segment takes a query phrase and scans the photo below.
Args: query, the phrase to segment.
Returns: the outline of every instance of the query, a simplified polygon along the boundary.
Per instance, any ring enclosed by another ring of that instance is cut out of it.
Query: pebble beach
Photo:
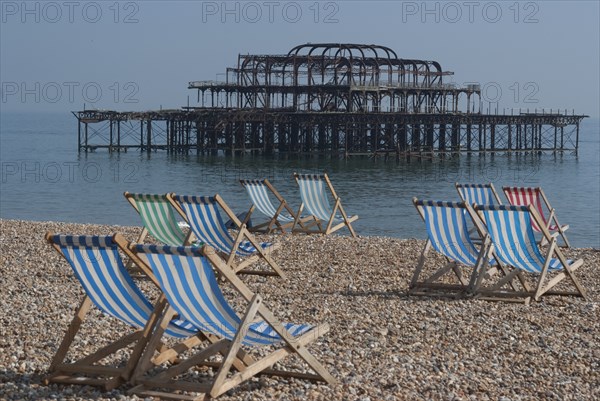
[[[345,235],[319,236],[292,235],[260,236],[281,246],[272,256],[287,274],[287,278],[248,276],[243,278],[280,320],[315,324],[328,322],[332,330],[310,346],[310,350],[339,381],[331,386],[299,380],[262,377],[245,382],[217,399],[222,400],[346,400],[350,401],[401,400],[598,400],[600,394],[600,249],[570,249],[565,252],[569,258],[585,260],[576,274],[588,292],[589,299],[551,295],[529,305],[468,299],[417,297],[407,295],[408,284],[424,244],[423,240],[374,237],[351,238]],[[44,240],[45,232],[107,235],[118,231],[133,242],[142,228],[27,221],[0,220],[0,400],[134,400],[140,398],[127,394],[128,384],[106,393],[91,386],[41,384],[50,362],[84,294],[70,267]],[[99,344],[119,337],[126,326],[95,312],[86,322],[71,357],[76,357]],[[430,259],[430,272],[445,262],[439,256]]]

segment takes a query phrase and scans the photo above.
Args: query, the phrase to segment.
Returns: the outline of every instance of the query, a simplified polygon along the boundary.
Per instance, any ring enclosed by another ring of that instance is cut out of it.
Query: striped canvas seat
[[[135,194],[126,192],[125,196],[127,199],[138,212],[145,228],[152,236],[162,242],[162,244],[175,246],[184,245],[186,240],[186,236],[181,229],[175,217],[172,207],[167,199],[166,195],[152,194]],[[138,243],[142,241],[143,237],[138,239]]]
[[[50,375],[46,382],[71,383],[101,385],[108,389],[115,387],[131,375],[144,348],[164,304],[160,308],[151,304],[135,283],[127,271],[119,254],[119,250],[127,253],[127,249],[121,247],[109,236],[79,236],[47,234],[46,239],[68,262],[85,291],[86,295],[50,366]],[[97,306],[102,312],[119,320],[136,329],[131,333],[75,363],[68,364],[62,363],[80,325],[93,304]],[[196,335],[198,331],[191,323],[178,319],[168,322],[165,332],[168,336],[181,339]],[[112,367],[95,364],[108,355],[116,352],[132,343],[136,343],[126,366]],[[71,366],[81,366],[81,372],[105,377],[102,379],[77,375],[78,371]],[[112,353],[105,350],[111,349]]]
[[[151,266],[170,304],[180,315],[194,324],[198,329],[226,339],[232,340],[240,326],[241,319],[223,296],[210,263],[201,254],[198,248],[186,247],[160,247],[149,245],[136,245],[136,253]],[[281,341],[281,337],[267,324],[263,321],[251,323],[243,340],[243,345],[254,346],[272,344]],[[283,324],[285,328],[294,336],[298,336],[311,329],[310,325]]]
[[[286,211],[282,211],[275,207],[271,201],[268,188],[265,182],[267,180],[240,180],[246,190],[253,204],[260,213],[269,218],[275,217],[280,223],[289,223],[294,221],[294,217]]]
[[[534,273],[538,274],[542,272],[546,258],[542,255],[536,242],[535,236],[532,229],[533,223],[527,206],[506,206],[501,208],[490,207],[482,210],[482,214],[487,228],[495,247],[496,255],[505,263],[530,273]],[[549,265],[549,270],[560,270],[564,268],[560,260],[556,258],[551,258]],[[571,264],[573,260],[567,260],[567,263]]]
[[[534,206],[476,206],[475,210],[481,215],[485,223],[487,230],[492,241],[495,254],[502,262],[528,273],[539,275],[538,286],[534,299],[539,300],[540,296],[567,276],[571,279],[577,289],[577,293],[569,293],[576,295],[585,296],[584,290],[572,273],[577,268],[582,264],[582,260],[573,261],[565,258],[562,253],[556,245],[556,240],[543,225],[541,217]],[[533,228],[536,224],[540,227],[544,236],[550,244],[549,250],[541,252],[536,240]],[[542,288],[544,277],[551,272],[560,272],[558,278],[551,281],[546,288]]]
[[[221,252],[227,260],[228,265],[238,272],[250,274],[277,275],[284,277],[284,273],[267,253],[279,247],[269,242],[258,242],[243,223],[242,223],[219,195],[212,197],[168,194],[167,198],[184,219],[185,218],[197,239]],[[236,237],[232,237],[227,229],[221,216],[220,210],[224,211],[238,229]],[[266,261],[273,271],[255,270],[244,269],[248,266],[260,260]],[[235,256],[245,258],[241,263],[235,264]]]
[[[300,216],[303,210],[314,217],[319,228],[317,233],[328,234],[346,226],[354,238],[356,235],[351,223],[359,218],[356,216],[347,216],[341,204],[341,200],[337,195],[327,175],[328,174],[301,174],[295,173],[294,176],[298,185],[302,202],[297,217]],[[328,190],[334,201],[334,207],[332,208],[327,195]],[[310,233],[310,230],[299,229],[299,231]],[[327,227],[322,227],[324,222]]]
[[[533,205],[538,211],[546,224],[547,224],[547,220],[544,214],[539,188],[523,187],[504,187],[503,190],[510,204],[517,206],[524,206]],[[541,233],[541,228],[532,221],[534,230]],[[558,227],[554,225],[547,226],[550,231],[555,231]]]
[[[105,313],[114,317],[136,328],[144,328],[154,308],[134,282],[125,267],[118,252],[117,244],[113,242],[111,236],[82,236],[54,235],[51,241],[59,246],[65,258],[69,263],[82,286],[95,305]],[[174,320],[166,333],[171,336],[181,338],[193,335],[196,331],[190,323],[180,320]]]
[[[301,198],[307,211],[321,220],[328,221],[332,216],[332,210],[327,195],[322,175],[303,174],[298,176],[298,182]],[[334,222],[339,222],[342,216],[334,215]]]
[[[330,330],[327,324],[315,326],[304,324],[282,324],[266,306],[259,294],[254,294],[216,252],[208,244],[200,248],[138,245],[134,247],[136,255],[151,266],[168,301],[169,307],[158,324],[154,336],[160,336],[166,320],[176,314],[192,322],[197,329],[209,334],[210,344],[194,355],[151,377],[139,378],[131,392],[143,396],[151,396],[172,399],[174,394],[159,392],[166,389],[206,394],[216,397],[258,374],[265,374],[284,377],[294,377],[335,383],[335,380],[308,350],[307,346]],[[291,370],[277,370],[272,367],[291,354],[297,355],[296,363],[303,360],[316,374]],[[233,295],[244,298],[240,307],[245,309],[243,315],[238,315],[224,296],[216,279],[215,270],[224,284],[234,288]],[[192,382],[180,377],[187,370],[197,366],[206,366],[219,369],[212,375],[194,378]],[[205,399],[198,395],[185,399]],[[262,350],[255,357],[258,346]]]
[[[231,236],[228,231],[221,216],[218,203],[214,197],[175,195],[174,199],[184,211],[192,230],[198,239],[207,244],[223,252],[228,254],[234,251],[239,256],[250,256],[258,251],[249,240],[240,242],[239,246],[234,250],[235,241]],[[273,244],[261,241],[260,245],[264,250]]]
[[[502,203],[492,183],[488,184],[462,184],[456,183],[455,186],[461,199],[471,205],[475,203],[481,205],[493,205]]]
[[[427,201],[420,201],[416,204],[422,207],[424,218],[429,240],[436,251],[457,262],[467,266],[475,266],[478,259],[479,251],[475,246],[469,235],[467,227],[467,220],[468,216],[465,212],[464,206],[459,203],[453,202]]]

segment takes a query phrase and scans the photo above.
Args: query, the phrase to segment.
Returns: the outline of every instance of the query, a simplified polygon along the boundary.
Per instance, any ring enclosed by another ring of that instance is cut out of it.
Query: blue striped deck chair
[[[86,294],[78,309],[49,367],[49,374],[45,380],[46,385],[51,382],[101,386],[107,390],[113,389],[130,378],[147,344],[153,329],[166,305],[166,298],[161,295],[154,306],[148,300],[135,283],[122,262],[119,251],[129,256],[133,255],[124,244],[128,242],[118,234],[114,236],[88,236],[54,235],[47,232],[46,241],[68,262]],[[117,340],[74,362],[66,363],[65,360],[80,328],[93,305],[106,315],[111,316],[131,327],[128,334],[124,334]],[[204,340],[197,337],[198,331],[193,325],[183,320],[173,319],[166,323],[165,335],[178,339],[179,345],[188,348],[199,344]],[[108,365],[102,363],[102,359],[128,349],[128,359],[120,364]],[[152,349],[153,358],[151,362],[159,364],[176,356],[177,352],[170,348],[161,350],[160,355],[154,356],[156,349]],[[151,268],[142,264],[138,267],[152,276]]]
[[[501,205],[502,202],[493,184],[494,183],[484,184],[465,184],[455,183],[455,186],[460,197],[463,201],[470,205],[476,204],[483,205]]]
[[[465,203],[419,200],[413,197],[413,203],[426,226],[428,238],[420,257],[409,286],[409,295],[457,295],[469,293],[474,293],[479,271],[485,269],[483,257],[484,247],[490,245],[486,243],[481,250],[477,248],[471,239],[467,227],[467,219],[471,219],[466,209],[469,206]],[[447,263],[425,279],[419,280],[425,265],[431,248],[445,257]],[[443,277],[452,270],[458,282],[439,282]],[[463,273],[461,267],[468,268],[468,279]]]
[[[471,206],[476,203],[482,205],[501,205],[502,202],[492,183],[486,184],[465,184],[455,183],[455,186],[460,197],[466,203]],[[469,231],[475,243],[480,243],[481,238],[476,227],[472,226],[469,220]]]
[[[285,274],[274,260],[270,256],[272,252],[278,249],[278,245],[266,242],[258,242],[245,226],[219,195],[211,197],[197,196],[183,196],[170,193],[167,197],[178,213],[186,220],[197,239],[219,251],[229,266],[238,273],[262,275],[277,275],[283,278]],[[223,210],[227,216],[238,228],[235,238],[230,235],[219,210]],[[247,267],[261,260],[268,264],[272,271],[249,269]],[[236,263],[236,257],[243,259]]]
[[[267,179],[259,180],[240,180],[241,185],[244,187],[252,202],[252,205],[243,222],[244,223],[248,220],[255,209],[270,220],[253,226],[249,231],[258,232],[271,233],[278,230],[284,233],[294,225],[295,217],[295,213],[281,195]],[[271,201],[270,193],[278,203],[277,208]],[[304,224],[301,219],[300,224]]]
[[[341,204],[341,200],[336,193],[331,183],[327,174],[318,175],[316,174],[302,174],[294,173],[294,177],[299,187],[302,202],[296,217],[292,231],[293,232],[318,233],[327,235],[336,231],[346,226],[354,238],[356,234],[351,224],[358,219],[358,215],[348,216]],[[304,210],[314,218],[312,228],[295,228],[299,223],[300,217]],[[333,209],[330,205],[327,194],[328,189],[333,199],[334,203]]]
[[[474,209],[482,218],[485,224],[493,245],[490,249],[504,263],[531,275],[537,276],[535,293],[527,293],[523,296],[532,296],[538,302],[542,295],[573,295],[587,298],[585,290],[573,272],[583,264],[583,260],[568,260],[557,245],[557,241],[544,224],[543,220],[534,205],[522,206],[484,206],[475,205]],[[542,251],[536,241],[533,229],[533,224],[538,226],[549,245],[547,250]],[[575,288],[575,291],[551,291],[555,286],[568,277]],[[549,280],[549,275],[555,276]]]
[[[213,248],[206,245],[202,248],[138,245],[134,248],[137,255],[150,265],[155,274],[168,301],[169,307],[156,329],[155,336],[159,336],[171,317],[176,314],[190,322],[200,331],[209,333],[221,339],[176,365],[157,374],[137,378],[132,392],[141,396],[154,395],[169,398],[169,394],[159,394],[155,389],[182,390],[216,397],[258,374],[267,374],[285,377],[293,377],[335,383],[335,379],[307,349],[308,345],[330,330],[328,324],[314,325],[282,323],[266,306],[259,295],[253,293],[226,264]],[[274,365],[289,355],[295,355],[308,364],[314,373],[302,373],[289,370],[281,371],[270,369]],[[195,377],[193,382],[176,378],[195,366],[207,366],[216,368],[216,373],[203,379]],[[243,303],[235,302],[244,314],[238,314],[223,294],[220,287],[226,283],[231,286],[232,294],[241,296]],[[259,360],[251,352],[259,347],[265,349]],[[225,282],[220,284],[216,278],[215,270]],[[219,354],[223,355],[220,360],[208,359]]]
[[[136,242],[141,243],[149,233],[159,241],[166,245],[178,246],[183,245],[188,245],[190,241],[191,230],[187,235],[182,231],[181,226],[176,219],[171,204],[168,200],[166,194],[162,195],[156,194],[138,194],[126,192],[123,194],[127,200],[139,214],[142,220],[144,228]]]

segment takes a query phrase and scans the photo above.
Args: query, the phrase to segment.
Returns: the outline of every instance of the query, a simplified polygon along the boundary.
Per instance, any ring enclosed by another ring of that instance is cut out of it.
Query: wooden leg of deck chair
[[[286,233],[284,228],[281,224],[278,219],[280,214],[285,208],[285,203],[282,201],[276,211],[274,215],[273,215],[268,227],[267,233],[271,233],[273,229],[273,224],[280,230],[282,234]]]
[[[467,294],[472,294],[476,293],[480,286],[488,271],[489,262],[493,249],[493,245],[488,235],[486,235],[483,241],[478,257],[477,264],[474,266],[472,276],[471,274],[470,280],[467,286]]]
[[[547,253],[545,262],[542,270],[540,275],[536,291],[534,297],[535,301],[539,301],[541,296],[543,293],[543,286],[546,275],[547,275],[551,259],[551,255],[555,254],[553,253],[556,246],[556,240],[553,238],[551,241],[550,246]]]
[[[334,222],[337,211],[340,206],[340,200],[336,199],[331,215],[325,229],[325,235],[329,235],[331,233],[331,229],[333,222]]]
[[[149,335],[149,330],[143,331],[138,330],[115,341],[87,356],[75,362],[67,364],[62,363],[70,346],[84,319],[93,304],[90,298],[86,296],[80,306],[64,337],[60,346],[50,365],[49,374],[43,381],[46,385],[51,382],[87,384],[101,386],[108,391],[115,388],[128,378],[137,363],[139,357],[145,346],[144,334]],[[93,364],[137,341],[137,343],[125,367],[104,366]],[[73,376],[80,374],[93,374],[97,378]]]
[[[320,376],[322,380],[329,384],[335,384],[337,381],[327,370],[307,349],[305,345],[315,340],[322,335],[329,331],[329,326],[325,324],[320,325],[298,338],[291,335],[273,314],[271,311],[262,305],[259,309],[259,315],[263,317],[264,321],[270,325],[281,337],[290,349],[294,351],[300,358],[304,360],[315,373]]]
[[[352,236],[352,237],[356,238],[357,236],[351,224],[354,221],[359,217],[357,216],[352,216],[352,218],[349,218],[346,213],[340,202],[339,206],[340,212],[343,218],[344,224],[346,225]]]
[[[49,371],[51,373],[55,370],[58,365],[62,363],[70,346],[79,330],[84,319],[93,304],[91,299],[86,295],[80,305],[72,321],[69,326],[57,351],[50,364]]]
[[[583,264],[583,260],[580,259],[571,265],[565,267],[566,273],[570,278],[573,283],[577,289],[578,293],[585,299],[588,299],[586,291],[579,281],[574,275],[573,272],[579,267]]]
[[[294,221],[291,228],[291,232],[294,233],[296,226],[297,225],[301,215],[301,213],[303,209],[303,204],[301,204],[296,215],[295,216]]]
[[[417,282],[425,263],[426,257],[432,245],[430,240],[427,240],[426,244],[424,248],[419,257],[419,261],[417,267],[414,272],[410,283],[409,286],[410,289],[414,288]]]
[[[253,245],[257,252],[281,278],[286,278],[285,274],[282,270],[278,265],[270,256],[260,245],[260,244],[251,233],[248,232],[244,225],[240,231],[240,235],[242,235]]]
[[[577,293],[585,299],[587,299],[586,291],[577,278],[575,277],[574,272],[577,269],[583,264],[583,260],[580,259],[576,261],[569,265],[566,258],[560,249],[556,246],[554,251],[557,257],[564,266],[564,272],[562,272],[556,277],[548,283],[547,288],[545,292],[552,288],[558,281],[562,280],[563,276],[568,276],[576,288],[577,289]]]
[[[195,237],[192,230],[190,229],[187,234],[184,240],[183,245],[184,246],[188,246],[192,244],[193,241],[194,243]]]
[[[209,394],[213,397],[216,397],[222,393],[222,387],[236,357],[249,328],[249,325],[253,320],[262,302],[262,298],[258,295],[255,295],[252,300],[238,328],[238,330],[231,343],[229,349],[219,370],[216,376],[212,387]]]
[[[428,278],[423,283],[430,284],[444,275],[449,271],[452,270],[456,273],[455,274],[459,275],[459,280],[461,280],[460,272],[456,271],[457,267],[455,262],[451,262],[446,258],[448,262],[446,265],[438,270]]]
[[[143,243],[141,242],[145,239],[148,234],[148,229],[147,231],[146,227],[143,227],[142,231],[139,236],[136,240],[136,243]],[[132,259],[130,257],[126,265],[127,270],[130,270],[134,264]],[[140,269],[135,269],[138,270]]]
[[[135,383],[137,379],[143,376],[145,372],[153,366],[152,359],[154,353],[158,348],[165,331],[171,321],[175,315],[175,312],[173,308],[169,306],[163,313],[161,318],[156,325],[153,333],[148,343],[145,351],[140,358],[136,367],[131,377],[131,381]],[[162,299],[159,303],[163,302],[163,308],[166,304],[166,299]],[[160,296],[164,298],[164,295]]]

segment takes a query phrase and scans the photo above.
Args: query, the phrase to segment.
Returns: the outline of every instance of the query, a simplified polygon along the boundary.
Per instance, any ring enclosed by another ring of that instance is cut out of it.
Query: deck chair
[[[351,224],[358,219],[358,215],[348,216],[341,204],[341,200],[336,193],[331,183],[327,174],[320,175],[310,174],[302,174],[294,173],[294,177],[299,187],[302,202],[293,225],[292,232],[317,233],[327,235],[336,231],[346,226],[354,238],[356,234]],[[296,228],[299,224],[303,210],[312,216],[313,224],[306,228],[300,227]],[[331,208],[327,195],[327,188],[329,191],[334,201],[334,207]]]
[[[474,291],[477,275],[477,267],[480,263],[482,251],[478,250],[470,238],[467,228],[466,203],[427,201],[413,198],[413,203],[426,226],[428,237],[409,285],[409,295],[458,295]],[[446,258],[447,263],[428,277],[419,281],[429,253],[432,248]],[[453,272],[459,283],[443,284],[438,281],[449,272]],[[464,276],[460,266],[469,267],[468,277]]]
[[[278,230],[284,233],[293,226],[295,218],[295,213],[280,194],[266,178],[261,180],[240,180],[241,185],[245,188],[252,202],[250,209],[246,216],[246,219],[241,223],[246,223],[255,209],[268,218],[268,221],[260,224],[256,224],[249,230],[253,232],[258,232],[271,233]],[[273,195],[278,203],[277,207],[272,203],[270,198],[269,193]]]
[[[283,278],[285,274],[269,254],[278,249],[278,245],[266,242],[258,242],[219,195],[213,197],[191,196],[182,196],[171,193],[166,197],[180,215],[186,220],[197,239],[211,246],[219,251],[229,266],[239,273],[262,275],[277,275]],[[238,227],[238,231],[234,239],[229,233],[223,221],[219,209],[223,210],[232,222]],[[247,267],[262,259],[268,264],[272,271],[247,269]],[[241,262],[236,262],[236,256],[244,258]]]
[[[119,250],[131,256],[126,246],[127,241],[118,234],[113,237],[107,236],[84,236],[54,235],[48,232],[45,239],[69,264],[86,293],[58,349],[51,362],[48,375],[43,382],[47,384],[51,382],[100,386],[109,391],[129,379],[150,338],[153,329],[166,305],[165,296],[160,297],[154,306],[147,299],[137,286],[127,271],[119,254]],[[65,360],[75,338],[93,305],[105,314],[113,317],[131,327],[129,331],[117,340],[74,362],[67,363]],[[186,339],[177,346],[188,349],[200,343],[205,339],[196,337],[199,333],[193,325],[183,320],[171,319],[165,324],[165,335],[179,339]],[[158,356],[155,349],[146,352],[154,358],[150,361],[158,364],[177,356],[179,352],[172,348],[163,347]],[[121,365],[101,363],[105,358],[121,352],[128,349],[128,358]],[[139,268],[153,277],[150,268],[140,263]]]
[[[157,374],[136,377],[134,384],[139,384],[129,392],[142,396],[157,396],[163,398],[190,399],[205,399],[202,395],[173,394],[177,391],[183,391],[216,397],[259,374],[264,374],[324,381],[332,385],[336,381],[308,350],[306,346],[330,330],[328,325],[282,324],[267,307],[260,296],[253,293],[211,247],[177,247],[138,245],[135,249],[139,257],[145,260],[152,267],[168,300],[169,307],[156,329],[151,342],[161,337],[163,329],[174,314],[190,320],[198,330],[212,334],[220,339],[189,358]],[[232,286],[235,294],[241,295],[245,312],[241,318],[223,296],[213,269]],[[298,355],[315,373],[273,370],[272,366],[291,354]],[[216,373],[201,380],[197,378],[187,381],[177,377],[197,366],[206,366],[216,368]],[[272,346],[269,353],[257,360],[246,348],[254,349],[264,346]],[[219,361],[212,357],[219,354],[223,356]]]
[[[569,225],[561,225],[558,221],[555,210],[550,204],[541,187],[503,187],[503,191],[511,205],[522,206],[533,205],[536,209],[541,219],[541,224],[555,236],[560,235],[564,242],[564,247],[570,248],[570,244],[565,233],[569,228]],[[532,220],[533,228],[536,232],[541,233],[543,229]],[[544,204],[550,213],[548,219],[544,214],[544,208]],[[545,240],[543,237],[541,244],[545,245]]]
[[[166,245],[178,246],[190,244],[191,230],[187,235],[183,233],[180,226],[176,220],[171,204],[168,200],[166,195],[150,194],[137,194],[126,192],[123,194],[127,200],[139,214],[142,220],[144,228],[136,242],[141,243],[149,233],[155,238]]]
[[[501,205],[502,202],[492,183],[486,184],[465,184],[455,183],[455,186],[461,199],[468,204],[472,205],[475,203],[481,205]]]
[[[509,285],[509,291],[517,291],[519,288],[516,281],[518,279],[523,287],[528,289],[526,281],[520,274],[519,270],[511,269],[497,262],[493,255],[483,258],[491,243],[481,222],[470,206],[466,203],[419,200],[414,198],[413,203],[426,226],[428,238],[420,257],[409,286],[409,295],[446,296],[475,296],[482,299],[493,300],[497,298],[485,295]],[[419,281],[429,254],[432,249],[445,257],[447,263],[429,276]],[[470,219],[483,239],[479,249],[471,238],[467,223]],[[441,279],[450,272],[454,273],[454,283],[450,282],[442,283]],[[502,277],[496,281],[490,281],[497,273]],[[466,276],[463,271],[468,268]],[[483,282],[488,281],[485,288]]]
[[[485,224],[493,245],[489,249],[493,251],[502,262],[529,274],[538,275],[535,292],[524,295],[539,301],[541,296],[553,294],[562,295],[574,295],[587,298],[585,291],[573,272],[583,264],[583,260],[568,260],[557,245],[556,238],[551,235],[535,206],[483,206],[475,205],[474,209],[482,218]],[[536,225],[541,228],[542,234],[549,243],[548,249],[543,254],[536,241],[533,229]],[[553,287],[568,277],[576,290],[571,292],[552,292]],[[545,283],[547,276],[555,273],[554,277]]]

